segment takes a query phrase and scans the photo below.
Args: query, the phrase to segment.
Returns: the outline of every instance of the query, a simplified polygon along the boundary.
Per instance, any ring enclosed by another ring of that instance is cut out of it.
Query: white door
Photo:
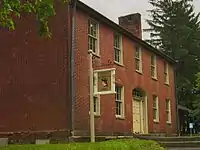
[[[143,127],[142,122],[143,122],[142,120],[143,116],[141,115],[143,115],[142,110],[143,112],[142,108],[142,104],[141,102],[143,101],[139,100],[133,100],[133,132],[136,133],[141,133],[142,131],[142,125]]]

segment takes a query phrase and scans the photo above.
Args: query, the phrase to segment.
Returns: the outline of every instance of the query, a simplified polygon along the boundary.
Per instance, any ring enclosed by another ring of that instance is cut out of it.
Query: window
[[[169,76],[168,65],[165,61],[164,66],[164,82],[165,84],[169,84]]]
[[[106,69],[94,70],[93,75],[94,76],[93,81],[93,91],[95,95],[111,94],[115,93],[115,68],[108,68],[110,69]]]
[[[166,121],[167,123],[171,123],[171,111],[170,100],[168,99],[166,99]]]
[[[158,101],[158,97],[155,95],[153,95],[153,118],[154,122],[159,122],[159,110]]]
[[[141,72],[142,72],[142,59],[141,52],[141,48],[137,46],[136,48],[135,57],[135,67],[136,71]]]
[[[141,99],[143,97],[141,91],[137,90],[139,89],[134,89],[132,93],[133,98],[136,99]]]
[[[123,62],[122,56],[123,58],[122,53],[122,37],[120,35],[116,34],[114,34],[114,49],[115,59],[114,57],[115,62],[122,64],[123,63],[122,60]]]
[[[157,68],[156,59],[156,55],[152,55],[151,58],[151,77],[155,79],[157,79]]]
[[[98,23],[93,20],[89,20],[88,23],[88,49],[91,50],[92,50],[92,52],[98,55],[99,54],[98,45],[98,31],[99,27]]]
[[[116,94],[115,98],[116,96],[115,100],[116,104],[116,117],[124,117],[124,113],[123,106],[124,105],[123,102],[123,88],[121,87],[117,87],[115,88]]]
[[[94,105],[94,114],[96,115],[100,115],[100,97],[96,95],[93,97]]]

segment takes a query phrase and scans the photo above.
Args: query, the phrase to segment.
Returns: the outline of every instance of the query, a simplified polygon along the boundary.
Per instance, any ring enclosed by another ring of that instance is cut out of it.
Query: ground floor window
[[[93,97],[94,105],[94,114],[96,115],[100,115],[100,97],[96,95]]]
[[[124,107],[123,109],[124,105],[124,96],[123,98],[124,94],[123,95],[124,90],[123,87],[116,86],[115,90],[116,92],[115,100],[116,106],[116,117],[124,117]]]
[[[154,95],[153,96],[153,118],[154,122],[159,122],[159,107],[158,100],[158,96]]]
[[[168,99],[166,99],[166,121],[167,123],[171,123],[171,111],[170,100]]]

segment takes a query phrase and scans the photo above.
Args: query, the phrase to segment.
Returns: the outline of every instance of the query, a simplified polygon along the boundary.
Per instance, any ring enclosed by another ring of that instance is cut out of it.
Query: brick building
[[[93,61],[93,66],[94,70],[115,68],[115,89],[116,94],[94,95],[95,129],[97,135],[128,135],[132,133],[138,133],[142,134],[153,133],[165,133],[170,134],[175,133],[176,127],[176,109],[174,79],[174,61],[160,51],[150,46],[142,40],[141,18],[140,14],[135,14],[119,17],[119,25],[113,22],[107,18],[78,0],[76,5],[57,5],[57,15],[50,20],[51,28],[53,35],[51,40],[39,38],[37,34],[37,27],[34,18],[31,16],[23,15],[17,22],[15,31],[8,31],[5,29],[0,29],[0,54],[0,68],[2,71],[0,75],[0,131],[1,135],[13,135],[17,134],[22,135],[49,136],[68,136],[70,132],[76,135],[89,135],[89,75],[88,71],[89,67],[89,57],[88,50],[92,50],[94,54]]]

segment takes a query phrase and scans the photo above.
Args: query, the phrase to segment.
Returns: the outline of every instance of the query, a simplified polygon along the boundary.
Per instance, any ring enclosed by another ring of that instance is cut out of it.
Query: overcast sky
[[[108,18],[112,20],[117,23],[118,23],[118,17],[132,13],[136,13],[137,12],[141,14],[142,16],[142,27],[143,29],[148,27],[147,23],[145,21],[148,17],[148,13],[146,12],[150,7],[149,3],[148,5],[148,0],[80,0],[89,6],[93,8]],[[194,0],[194,4],[196,12],[200,12],[200,0]],[[148,35],[144,35],[145,37]]]

